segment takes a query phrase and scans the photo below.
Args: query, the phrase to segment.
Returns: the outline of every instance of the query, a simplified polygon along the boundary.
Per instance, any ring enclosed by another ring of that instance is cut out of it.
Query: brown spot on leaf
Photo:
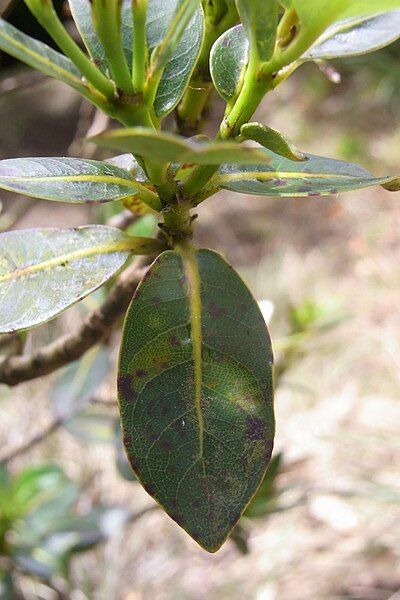
[[[142,369],[137,369],[135,372],[136,377],[141,378],[143,378],[147,376],[148,374],[148,372]]]
[[[266,435],[266,424],[260,419],[256,417],[246,417],[246,437],[251,441],[264,440]]]
[[[225,315],[225,313],[224,309],[214,302],[211,302],[206,305],[206,309],[210,316],[218,318]]]
[[[133,390],[132,389],[132,383],[133,379],[131,375],[129,374],[123,374],[125,375],[120,375],[117,380],[117,384],[118,390],[122,396],[126,399],[130,398],[132,395]]]

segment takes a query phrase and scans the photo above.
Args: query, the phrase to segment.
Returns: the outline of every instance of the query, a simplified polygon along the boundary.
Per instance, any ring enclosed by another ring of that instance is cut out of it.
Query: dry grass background
[[[400,596],[400,401],[400,195],[374,189],[336,197],[305,199],[272,199],[223,194],[204,203],[200,211],[198,241],[223,251],[255,291],[257,298],[271,300],[276,308],[270,326],[273,340],[277,343],[288,333],[288,307],[310,300],[344,317],[338,326],[308,339],[301,359],[285,373],[276,393],[277,449],[284,453],[284,471],[277,482],[285,500],[296,505],[250,526],[249,554],[243,556],[230,541],[215,556],[204,553],[163,513],[154,510],[100,548],[73,560],[71,598],[105,600],[315,600],[324,599],[399,600]],[[262,106],[259,117],[288,134],[305,151],[350,158],[378,173],[400,173],[400,101],[391,79],[364,67],[357,72],[344,72],[342,85],[335,87],[314,71],[297,75]],[[47,83],[1,96],[2,122],[1,156],[64,154],[74,136],[78,107],[76,96],[58,84]],[[113,451],[106,445],[84,445],[62,429],[43,444],[13,462],[12,470],[43,459],[57,460],[76,481],[88,482],[86,503],[93,499],[124,504],[138,508],[152,504],[138,485],[125,482],[115,472]],[[0,389],[0,438],[3,449],[15,447],[44,427],[51,417],[48,395],[54,376],[9,390]],[[91,215],[83,208],[39,202],[16,224],[17,228],[87,223]],[[58,331],[73,326],[80,314],[76,308],[32,337],[35,343],[52,338]],[[21,586],[26,598],[53,597],[39,586],[21,578]],[[114,395],[112,374],[104,392]],[[1,198],[10,203],[10,195]]]

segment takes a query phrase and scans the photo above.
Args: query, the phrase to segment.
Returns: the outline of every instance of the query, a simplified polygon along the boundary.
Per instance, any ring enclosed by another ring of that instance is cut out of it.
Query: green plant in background
[[[234,270],[214,251],[195,247],[192,241],[198,204],[223,189],[246,194],[300,197],[326,195],[379,185],[390,191],[400,190],[400,178],[389,176],[376,177],[356,165],[299,152],[285,136],[265,125],[249,121],[262,100],[304,63],[366,53],[382,47],[400,37],[400,0],[368,0],[145,0],[70,0],[72,14],[86,50],[82,50],[67,32],[49,0],[26,0],[28,7],[64,54],[33,40],[4,21],[0,21],[0,48],[31,66],[66,83],[122,126],[92,138],[96,144],[126,153],[104,162],[74,158],[25,158],[0,161],[0,186],[8,190],[49,200],[87,204],[122,200],[126,208],[159,215],[159,237],[147,238],[125,231],[124,218],[116,226],[94,225],[72,229],[39,229],[3,233],[0,237],[0,331],[6,335],[45,323],[127,267],[98,308],[85,317],[78,330],[30,354],[8,357],[0,367],[0,381],[11,386],[48,373],[82,356],[90,347],[104,338],[126,309],[118,378],[120,413],[126,452],[140,482],[168,513],[205,549],[214,553],[221,546],[248,505],[264,477],[271,455],[274,435],[272,353],[268,333],[256,301]],[[214,89],[226,103],[225,113],[214,140],[199,134]],[[178,133],[165,130],[166,116],[174,114]],[[149,257],[128,264],[133,254],[156,258],[143,276]]]
[[[13,570],[38,577],[45,581],[49,581],[58,576],[68,579],[70,561],[74,554],[88,550],[107,539],[110,534],[134,517],[124,507],[97,505],[82,514],[76,512],[76,503],[82,493],[81,489],[69,479],[59,467],[49,464],[45,464],[25,469],[16,476],[10,476],[4,466],[0,466],[0,553],[2,560],[0,567],[0,598],[16,598],[12,575]]]

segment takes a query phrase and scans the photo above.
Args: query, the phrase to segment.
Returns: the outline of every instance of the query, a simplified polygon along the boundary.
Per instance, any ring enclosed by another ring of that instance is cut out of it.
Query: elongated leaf
[[[316,26],[322,23],[329,25],[334,22],[339,20],[362,15],[377,13],[381,13],[385,11],[400,8],[400,0],[292,0],[291,4],[296,10],[301,22],[309,28]]]
[[[51,77],[58,79],[66,83],[75,89],[83,95],[90,97],[90,93],[87,87],[82,80],[82,75],[72,62],[68,58],[39,41],[29,37],[2,19],[0,19],[0,49],[21,61]]]
[[[57,157],[58,158],[31,158],[9,159],[0,161],[0,187],[7,190],[43,199],[65,202],[82,203],[104,202],[121,199],[136,192],[149,202],[155,202],[155,194],[140,182],[135,180],[130,171],[118,167],[105,162],[85,159]]]
[[[384,13],[347,19],[330,26],[311,48],[301,57],[302,61],[308,60],[340,58],[360,55],[377,50],[390,44],[400,37],[400,10],[394,10]]]
[[[158,88],[154,105],[157,114],[160,118],[171,112],[178,103],[192,74],[201,47],[204,31],[204,17],[200,1],[199,6],[190,22],[165,69]],[[169,24],[182,0],[149,0],[147,11],[147,37],[150,54],[163,39],[167,33]]]
[[[249,43],[242,25],[238,25],[230,29],[220,36],[213,46],[210,55],[210,69],[212,80],[217,91],[224,100],[228,102],[237,96],[240,86],[241,78],[249,59]]]
[[[242,138],[255,141],[276,154],[295,161],[302,161],[307,160],[304,154],[299,151],[289,140],[288,138],[279,132],[267,126],[256,123],[247,123],[241,127],[241,136]]]
[[[267,156],[260,150],[252,148],[241,147],[237,144],[232,142],[206,142],[193,139],[187,139],[171,133],[152,131],[146,128],[137,127],[110,131],[89,139],[99,145],[128,152],[162,162],[191,163],[212,165],[224,162],[243,164],[248,164],[256,160],[269,160]]]
[[[241,193],[268,196],[291,196],[300,197],[326,195],[332,194],[379,185],[390,191],[400,191],[400,178],[391,176],[375,177],[359,166],[339,160],[309,155],[307,162],[297,163],[280,157],[265,150],[272,159],[269,165],[256,165],[243,167],[223,165],[212,182],[213,186]]]
[[[0,333],[9,332],[33,327],[47,321],[100,286],[121,268],[131,253],[144,254],[155,252],[159,245],[156,240],[145,238],[132,238],[118,229],[99,225],[81,227],[73,229],[59,229],[49,228],[7,232],[0,235]]]
[[[88,0],[69,0],[69,4],[71,11],[74,20],[80,35],[87,49],[93,60],[103,73],[108,74],[108,64],[105,55],[104,49],[98,37],[93,24],[91,12],[90,1]],[[131,47],[129,52],[132,52]]]
[[[120,357],[118,386],[124,441],[128,456],[138,477],[146,489],[164,508],[168,514],[192,536],[202,547],[211,552],[217,551],[229,534],[262,480],[271,455],[274,431],[271,346],[266,326],[256,302],[242,281],[221,256],[210,250],[196,250],[184,247],[181,252],[167,251],[155,261],[138,289],[127,314]]]
[[[260,62],[269,60],[274,52],[276,36],[278,9],[277,0],[236,0],[238,11],[245,30],[250,43],[251,50]]]

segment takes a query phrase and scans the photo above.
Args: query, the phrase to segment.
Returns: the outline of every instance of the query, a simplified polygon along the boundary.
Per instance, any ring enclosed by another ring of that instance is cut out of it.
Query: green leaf
[[[211,189],[220,188],[240,193],[267,196],[284,196],[299,197],[327,195],[379,185],[390,191],[400,191],[400,178],[391,176],[375,177],[359,166],[339,160],[309,155],[307,162],[295,163],[264,150],[271,157],[271,161],[268,165],[236,166],[223,165],[210,184]],[[211,190],[204,188],[204,197],[209,196]]]
[[[157,116],[162,117],[171,112],[178,103],[183,94],[195,66],[201,47],[204,31],[204,17],[200,2],[198,2],[198,8],[189,23],[163,73],[157,92],[154,104]],[[149,0],[147,10],[147,38],[150,55],[158,44],[159,45],[166,35],[171,21],[178,8],[184,0]]]
[[[277,453],[271,460],[267,470],[266,474],[262,483],[258,489],[253,500],[244,512],[244,516],[253,519],[264,516],[274,511],[276,507],[276,501],[279,494],[276,490],[276,480],[281,471],[283,457],[282,453]]]
[[[212,79],[215,87],[220,96],[228,102],[237,96],[240,89],[242,76],[249,59],[249,43],[242,25],[237,25],[224,33],[219,37],[213,46],[210,55],[210,70]]]
[[[150,205],[159,207],[156,194],[147,188],[143,183],[136,181],[129,171],[107,163],[93,160],[73,158],[28,158],[8,159],[0,161],[0,188],[38,198],[62,202],[85,203],[106,202],[120,199],[136,193]]]
[[[257,58],[259,62],[264,62],[270,59],[274,51],[275,46],[278,12],[277,0],[236,0],[239,15],[250,44],[250,52]]]
[[[271,455],[274,431],[271,346],[266,326],[256,301],[234,270],[216,253],[210,250],[197,250],[184,244],[179,251],[166,251],[155,261],[137,290],[127,314],[120,356],[118,387],[124,442],[132,467],[147,491],[161,504],[168,514],[206,550],[214,552],[223,544],[262,480]]]
[[[368,16],[357,17],[343,20],[329,27],[310,49],[301,57],[301,61],[311,60],[340,58],[360,55],[380,49],[392,43],[400,37],[400,9]]]
[[[128,152],[162,162],[185,163],[205,164],[209,165],[218,164],[225,162],[241,164],[248,164],[258,160],[269,160],[267,156],[260,150],[252,148],[241,147],[235,142],[204,142],[193,138],[189,139],[170,133],[153,131],[147,128],[136,127],[132,128],[112,130],[89,139],[97,144],[118,150]]]
[[[242,126],[241,131],[241,137],[247,140],[251,140],[255,141],[266,148],[270,150],[277,155],[282,156],[293,161],[303,161],[307,160],[306,156],[302,153],[290,142],[288,138],[279,132],[267,126],[257,123],[247,123]]]
[[[94,97],[82,80],[82,75],[72,62],[68,58],[39,41],[29,37],[2,19],[0,19],[0,49],[37,70],[41,71],[46,75],[60,80],[66,83],[88,98]]]
[[[104,74],[108,74],[108,65],[103,47],[98,37],[93,24],[90,4],[90,0],[69,0],[69,4],[73,18],[79,33],[90,55],[95,63]]]
[[[356,16],[377,13],[381,13],[388,10],[400,8],[400,0],[292,0],[291,4],[296,11],[302,24],[308,28],[316,27],[323,22],[327,26],[336,21]]]
[[[142,254],[153,253],[162,247],[157,240],[130,237],[118,229],[99,225],[94,225],[68,229],[57,229],[51,228],[11,231],[0,235],[0,333],[11,332],[36,326],[49,320],[99,287],[120,269],[131,253]]]

